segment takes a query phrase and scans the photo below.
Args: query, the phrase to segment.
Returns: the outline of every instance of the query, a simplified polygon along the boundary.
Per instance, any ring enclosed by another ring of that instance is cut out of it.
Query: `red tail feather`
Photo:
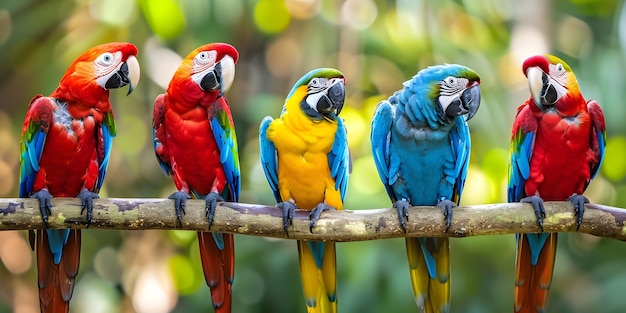
[[[522,235],[518,243],[517,259],[516,264],[516,271],[514,312],[519,313],[530,313],[545,312],[547,307],[548,295],[552,277],[555,260],[557,241],[557,232],[549,235],[540,253],[536,266],[531,266],[531,257],[530,248],[525,235]]]
[[[219,250],[211,232],[198,232],[199,249],[204,274],[207,285],[210,287],[213,305],[216,313],[230,313],[232,302],[231,290],[234,273],[234,239],[232,234],[222,234],[224,242],[224,250]]]
[[[75,279],[77,275],[79,267],[81,237],[80,230],[70,230],[70,234],[67,242],[63,249],[62,261],[58,264],[54,264],[54,259],[49,247],[47,232],[44,230],[37,230],[37,236],[36,253],[37,257],[38,279],[40,307],[42,313],[56,313],[69,311],[69,302],[72,296]]]

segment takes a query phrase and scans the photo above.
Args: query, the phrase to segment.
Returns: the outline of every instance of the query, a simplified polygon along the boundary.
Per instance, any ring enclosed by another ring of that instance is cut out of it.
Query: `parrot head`
[[[340,71],[330,68],[319,68],[311,71],[306,74],[295,83],[288,96],[289,99],[298,91],[305,91],[305,95],[300,103],[300,107],[305,114],[312,119],[317,120],[325,119],[330,121],[335,120],[342,110],[345,98],[345,80],[343,75]]]
[[[223,43],[211,43],[199,47],[193,51],[185,58],[174,76],[174,80],[178,77],[184,78],[190,77],[192,82],[196,84],[202,91],[214,94],[219,97],[225,94],[229,89],[234,81],[235,69],[235,64],[238,59],[238,52],[233,46]]]
[[[102,94],[109,95],[105,92],[110,89],[119,88],[129,85],[129,94],[133,91],[139,81],[140,75],[140,69],[139,64],[136,58],[138,51],[137,47],[132,44],[123,42],[114,42],[96,46],[89,49],[79,56],[68,68],[60,83],[60,88],[65,90],[56,90],[60,93],[68,91],[78,99],[88,99],[96,95]]]
[[[464,66],[455,64],[446,64],[442,65],[432,66],[422,70],[418,73],[413,81],[418,82],[428,82],[430,99],[435,99],[438,106],[437,111],[438,115],[448,121],[451,121],[458,116],[467,115],[467,120],[471,119],[476,113],[479,107],[481,99],[480,86],[480,78],[476,72]]]
[[[580,96],[577,80],[571,68],[562,60],[556,56],[548,55],[536,55],[525,60],[523,64],[523,72],[527,78],[532,99],[536,106],[542,111],[546,111],[555,107],[563,97],[572,96],[576,95]]]

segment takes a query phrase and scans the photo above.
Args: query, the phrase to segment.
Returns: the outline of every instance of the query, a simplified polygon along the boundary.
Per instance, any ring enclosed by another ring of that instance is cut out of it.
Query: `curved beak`
[[[128,57],[126,62],[128,69],[129,86],[129,90],[127,94],[128,96],[136,87],[140,79],[140,68],[139,63],[136,57],[132,55]]]
[[[120,88],[130,84],[128,95],[132,92],[138,83],[140,76],[140,69],[139,64],[135,56],[130,55],[127,60],[128,61],[122,63],[118,71],[111,74],[105,83],[105,88],[108,89]]]
[[[318,100],[317,105],[317,110],[320,114],[329,116],[334,119],[342,110],[344,104],[345,98],[345,87],[343,81],[338,81],[327,90],[325,95],[321,96]]]
[[[235,68],[235,64],[233,58],[229,56],[225,56],[225,57],[214,65],[212,70],[205,74],[200,82],[200,86],[204,91],[213,90],[219,90],[219,94],[218,97],[221,96],[227,92],[231,86],[234,80]]]
[[[544,85],[544,80],[547,80],[546,74],[538,67],[528,67],[526,74],[528,80],[529,88],[530,93],[533,100],[537,107],[541,108],[543,107],[541,99],[543,93]]]
[[[462,115],[467,114],[467,120],[470,120],[476,113],[480,105],[481,97],[479,84],[480,83],[476,82],[468,88],[463,91],[460,96],[452,101],[448,106],[445,111],[445,115],[451,118]]]
[[[467,89],[462,93],[461,98],[462,105],[464,109],[468,111],[468,115],[467,120],[469,120],[475,115],[479,108],[481,100],[481,96],[480,89],[479,85],[476,83],[471,87]]]

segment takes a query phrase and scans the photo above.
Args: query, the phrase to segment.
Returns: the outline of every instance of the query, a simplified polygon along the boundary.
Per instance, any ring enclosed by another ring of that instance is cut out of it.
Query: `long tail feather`
[[[553,233],[548,235],[542,246],[537,247],[540,251],[535,265],[533,265],[533,252],[531,249],[531,245],[528,240],[528,236],[540,236],[536,234],[519,235],[518,239],[516,268],[515,293],[514,312],[519,313],[531,313],[546,312],[547,307],[549,290],[551,282],[555,260],[557,243],[557,234]]]
[[[234,238],[232,234],[223,234],[221,233],[215,234],[208,232],[198,232],[199,248],[203,271],[207,285],[210,287],[213,305],[216,313],[231,313],[232,301],[231,290],[234,277]],[[214,235],[222,238],[221,243],[216,242]]]
[[[69,311],[69,302],[72,296],[76,276],[77,276],[79,267],[81,238],[80,230],[70,230],[68,239],[63,247],[61,259],[58,264],[54,264],[54,257],[50,249],[49,239],[47,231],[43,230],[37,230],[37,236],[36,253],[37,257],[38,279],[40,307],[42,313],[48,313],[52,312],[56,313]]]
[[[425,313],[445,313],[449,312],[450,302],[450,273],[449,242],[449,238],[406,238],[406,247],[412,283],[416,303]]]
[[[307,309],[308,313],[337,313],[336,283],[336,267],[335,246],[335,242],[313,242],[297,241],[301,276]]]

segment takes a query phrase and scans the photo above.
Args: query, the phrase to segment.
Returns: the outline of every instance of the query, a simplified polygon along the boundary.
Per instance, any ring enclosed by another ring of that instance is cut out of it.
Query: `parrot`
[[[178,191],[168,197],[173,200],[178,223],[182,225],[182,216],[185,212],[185,202],[192,197],[205,200],[206,204],[205,212],[210,229],[218,201],[238,202],[241,182],[238,145],[232,116],[228,101],[224,94],[228,91],[234,81],[235,65],[239,55],[234,47],[225,43],[210,43],[198,47],[187,55],[174,74],[165,93],[157,96],[154,103],[153,120],[153,145],[158,162],[164,173],[172,178]],[[216,313],[231,313],[232,301],[231,289],[234,277],[234,238],[232,234],[212,232],[197,232],[201,262],[205,280],[211,291],[212,303]]]
[[[531,203],[536,215],[542,233],[524,234],[516,234],[516,269],[514,307],[514,312],[546,312],[549,292],[554,267],[557,243],[557,233],[543,233],[543,220],[545,213],[543,201],[568,201],[573,204],[578,228],[582,222],[585,203],[589,203],[588,199],[582,195],[588,185],[597,173],[604,157],[606,140],[606,130],[603,112],[598,102],[594,100],[586,101],[580,91],[576,77],[569,65],[554,55],[536,55],[525,60],[522,67],[523,72],[527,79],[531,96],[517,110],[511,133],[509,175],[507,194],[509,202]]]
[[[280,117],[276,119],[268,116],[262,120],[259,131],[260,159],[266,177],[283,216],[283,226],[287,235],[296,209],[309,211],[310,223],[310,231],[312,232],[322,212],[329,210],[341,210],[348,186],[348,179],[351,169],[351,161],[347,138],[347,131],[343,120],[338,116],[342,110],[345,98],[345,78],[341,72],[332,68],[318,68],[310,71],[297,81],[286,98]],[[307,312],[337,312],[335,243],[297,240],[297,244],[300,270]]]
[[[87,226],[92,222],[93,199],[99,198],[98,193],[102,186],[109,161],[113,138],[117,132],[112,107],[109,101],[109,90],[129,85],[129,95],[139,82],[140,70],[137,58],[138,50],[135,45],[123,42],[113,42],[92,47],[79,56],[67,69],[58,86],[49,96],[36,95],[30,102],[22,128],[21,139],[19,194],[21,198],[38,198],[40,213],[47,228],[51,210],[50,201],[52,197],[78,197],[81,202],[81,214],[86,210]],[[30,241],[36,252],[40,308],[41,312],[68,312],[80,261],[81,229],[46,229],[29,232]]]
[[[421,70],[409,80],[403,83],[403,88],[379,103],[373,115],[370,138],[373,158],[380,178],[397,212],[401,227],[405,232],[409,206],[436,206],[442,209],[447,231],[451,223],[452,208],[458,205],[467,175],[471,144],[467,121],[476,114],[481,101],[480,79],[477,73],[468,67],[456,64],[433,65]],[[406,239],[406,248],[415,302],[422,312],[450,312],[450,267],[449,238],[413,237]]]

